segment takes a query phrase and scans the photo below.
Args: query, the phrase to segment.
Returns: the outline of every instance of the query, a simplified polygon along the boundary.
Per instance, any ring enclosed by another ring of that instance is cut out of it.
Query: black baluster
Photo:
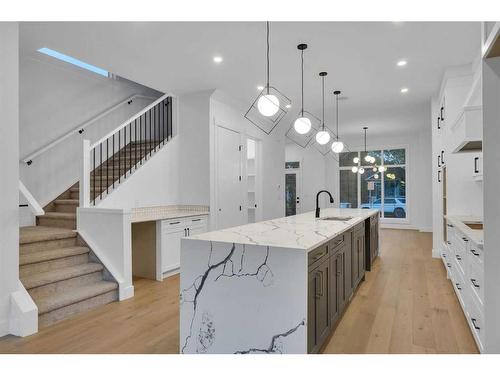
[[[122,132],[121,128],[118,133],[118,149],[119,167],[119,185],[121,182],[121,147],[121,130]]]
[[[108,137],[106,140],[106,177],[106,192],[108,195],[108,188],[109,182],[108,184],[109,178],[109,141],[108,143],[109,139]]]
[[[100,190],[99,197],[100,199],[103,191],[102,184],[102,164],[103,166],[102,159],[102,141],[100,144],[100,170],[101,174],[100,183]]]
[[[134,122],[135,133],[134,142],[134,169],[137,169],[137,119],[135,119]]]
[[[93,188],[93,200],[95,206],[96,193],[95,186],[96,164],[96,149],[94,146],[93,151]]]
[[[112,156],[113,160],[113,177],[112,175],[113,183],[113,188],[114,190],[115,180],[115,134],[113,134],[113,152]]]

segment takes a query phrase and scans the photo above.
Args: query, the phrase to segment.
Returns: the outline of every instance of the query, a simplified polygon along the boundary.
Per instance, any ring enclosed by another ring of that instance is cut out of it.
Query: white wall
[[[2,161],[2,180],[0,184],[0,311],[0,337],[9,332],[9,315],[11,294],[17,290],[19,277],[19,252],[18,209],[18,182],[19,178],[18,157],[19,153],[18,144],[18,77],[18,23],[12,23],[0,22],[0,111],[2,118],[0,125],[0,157]]]
[[[135,94],[158,97],[160,93],[124,79],[110,79],[57,60],[34,51],[21,51],[19,64],[20,68],[20,126],[19,130],[21,159],[32,153],[123,100]],[[152,100],[138,99],[129,105],[125,104],[93,124],[82,135],[76,134],[35,159],[30,167],[21,162],[20,171],[21,179],[37,200],[44,206],[78,180],[81,143],[83,137],[95,141],[149,104]]]

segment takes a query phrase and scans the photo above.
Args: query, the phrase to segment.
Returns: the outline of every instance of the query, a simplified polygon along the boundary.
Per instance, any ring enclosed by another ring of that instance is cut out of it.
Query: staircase
[[[47,326],[81,312],[118,300],[118,285],[76,231],[77,225],[77,217],[76,213],[80,200],[79,184],[77,182],[44,208],[45,214],[36,217],[36,226],[20,228],[20,279],[37,306],[39,317],[39,327]],[[89,202],[94,205],[101,200],[145,162],[172,137],[172,98],[165,96],[135,116],[126,124],[121,126],[93,146],[90,158],[92,167],[87,171],[85,180],[90,188]]]

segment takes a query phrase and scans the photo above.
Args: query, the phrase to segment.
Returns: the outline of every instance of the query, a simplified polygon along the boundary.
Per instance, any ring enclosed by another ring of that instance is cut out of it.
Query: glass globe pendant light
[[[343,142],[339,140],[339,113],[338,104],[339,96],[341,93],[341,91],[337,90],[333,92],[336,98],[336,140],[332,143],[331,148],[333,152],[338,154],[338,153],[342,152],[344,148],[344,144]]]
[[[359,157],[354,157],[353,159],[353,163],[358,164],[360,160]]]
[[[353,173],[357,173],[358,171],[358,167],[357,166],[353,166],[351,169],[351,170]]]
[[[301,52],[301,110],[300,117],[297,118],[294,123],[294,128],[297,133],[302,135],[306,134],[310,131],[312,126],[309,118],[304,115],[304,50],[307,49],[307,44],[301,43],[297,47]]]
[[[363,127],[364,133],[364,150],[365,154],[364,160],[368,163],[373,164],[376,160],[373,156],[366,154],[367,153],[366,148],[366,135],[368,127]]]
[[[316,140],[318,144],[323,145],[327,144],[330,140],[330,136],[329,132],[325,129],[324,114],[324,78],[327,74],[327,72],[320,72],[319,75],[321,76],[322,80],[322,106],[323,110],[322,111],[322,126],[318,132],[316,134]]]
[[[266,93],[260,97],[257,103],[257,107],[259,112],[264,116],[269,117],[274,115],[279,111],[280,107],[279,99],[274,95],[270,93],[269,66],[269,21],[266,24],[266,47],[267,45],[266,54],[266,78],[267,82],[265,87]]]

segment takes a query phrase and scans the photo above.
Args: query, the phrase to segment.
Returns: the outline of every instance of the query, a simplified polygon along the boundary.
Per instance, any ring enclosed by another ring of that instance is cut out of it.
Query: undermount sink
[[[353,219],[353,217],[341,217],[332,216],[328,217],[323,217],[319,219],[321,220],[336,221],[340,221],[344,222]]]
[[[477,222],[465,222],[463,223],[471,229],[476,230],[483,230],[483,223]]]

